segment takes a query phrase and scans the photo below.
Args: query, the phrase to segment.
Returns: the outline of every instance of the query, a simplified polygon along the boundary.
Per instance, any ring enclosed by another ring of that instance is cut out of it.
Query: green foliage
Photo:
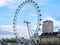
[[[7,43],[11,42],[9,43],[17,43],[17,40],[8,39],[4,39],[6,40],[3,40],[3,42]]]

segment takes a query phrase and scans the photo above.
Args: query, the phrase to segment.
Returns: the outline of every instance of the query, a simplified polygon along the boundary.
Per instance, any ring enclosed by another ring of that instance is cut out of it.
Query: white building
[[[60,38],[59,34],[60,34],[59,32],[55,32],[51,33],[42,33],[40,36],[40,42],[43,43],[52,43],[50,44],[54,43],[53,44],[57,43],[55,44],[60,44]]]
[[[42,29],[43,33],[47,33],[48,31],[48,33],[53,32],[53,21],[49,20],[47,20],[43,22]]]

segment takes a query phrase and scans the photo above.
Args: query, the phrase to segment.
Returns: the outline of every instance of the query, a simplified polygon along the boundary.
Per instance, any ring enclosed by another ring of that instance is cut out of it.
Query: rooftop
[[[39,36],[42,38],[57,38],[58,36],[59,34],[60,36],[60,32],[51,32],[49,33],[43,33]]]

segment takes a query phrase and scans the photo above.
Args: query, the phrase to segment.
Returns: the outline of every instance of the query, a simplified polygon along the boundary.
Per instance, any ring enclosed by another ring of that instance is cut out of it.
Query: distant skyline
[[[7,35],[5,34],[12,35],[7,33],[12,33],[13,36],[13,17],[15,12],[17,8],[21,3],[25,1],[26,0],[0,0],[0,33],[1,31],[0,36],[1,34],[5,35]],[[46,20],[52,20],[54,24],[54,32],[58,31],[58,30],[60,27],[60,0],[32,0],[35,1],[37,3],[40,8],[39,8],[41,11],[43,21]],[[29,38],[28,34],[27,31],[28,33],[27,29],[26,24],[23,23],[23,21],[27,19],[28,21],[30,17],[31,24],[32,23],[34,25],[33,29],[34,31],[37,23],[37,18],[36,11],[33,6],[32,6],[28,4],[24,6],[20,11],[17,21],[17,28],[19,29],[17,29],[21,37],[22,36],[23,38],[23,35],[26,39],[28,37]],[[30,29],[32,27],[31,25]],[[33,20],[32,21],[32,19],[33,19]],[[3,32],[4,32],[4,33],[3,34]],[[6,31],[6,34],[5,33]],[[41,33],[41,32],[40,31],[40,33]],[[4,37],[4,36],[3,35],[3,37]]]

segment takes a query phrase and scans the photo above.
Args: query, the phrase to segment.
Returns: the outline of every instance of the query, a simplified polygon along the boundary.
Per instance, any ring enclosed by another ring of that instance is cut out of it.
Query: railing
[[[26,44],[18,43],[0,43],[0,45],[28,45],[30,44]]]
[[[27,44],[15,43],[0,43],[0,45],[29,45],[31,44]],[[36,45],[60,45],[60,43],[40,43],[38,44],[33,44]]]
[[[0,45],[23,45],[25,44],[15,43],[0,43]]]

